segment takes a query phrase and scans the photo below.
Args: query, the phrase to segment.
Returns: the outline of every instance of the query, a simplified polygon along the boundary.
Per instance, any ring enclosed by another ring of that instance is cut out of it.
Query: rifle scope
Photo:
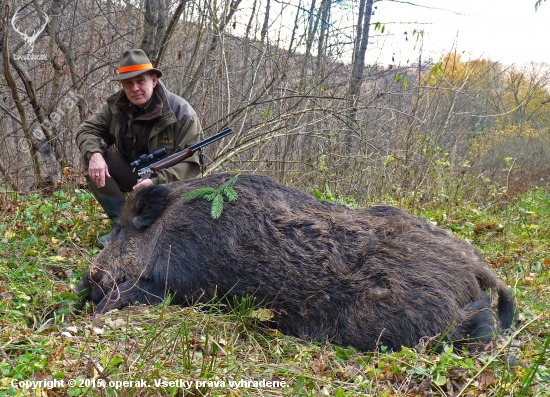
[[[141,155],[138,159],[130,163],[130,167],[135,167],[142,168],[163,157],[166,156],[166,148],[162,147],[164,148],[160,148],[149,154],[145,154]]]

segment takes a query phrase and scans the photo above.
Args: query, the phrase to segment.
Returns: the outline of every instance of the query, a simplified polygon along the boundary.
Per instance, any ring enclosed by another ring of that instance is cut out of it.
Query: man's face
[[[153,91],[157,83],[157,78],[156,74],[146,73],[121,81],[122,86],[129,101],[138,107],[141,108],[145,107],[152,97]]]

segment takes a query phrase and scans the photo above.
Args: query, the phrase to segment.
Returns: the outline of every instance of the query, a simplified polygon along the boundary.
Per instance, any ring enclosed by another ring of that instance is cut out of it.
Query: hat
[[[163,73],[159,70],[154,68],[146,54],[140,49],[131,49],[133,50],[128,50],[123,53],[118,71],[119,75],[111,79],[113,81],[118,81],[132,78],[149,71],[154,71],[157,75],[157,77],[161,77]]]

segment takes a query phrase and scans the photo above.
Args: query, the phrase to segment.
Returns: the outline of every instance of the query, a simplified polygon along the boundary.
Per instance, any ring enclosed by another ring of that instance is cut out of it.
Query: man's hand
[[[153,181],[149,179],[145,179],[140,182],[141,183],[136,184],[133,188],[134,191],[136,191],[145,187],[154,185]]]
[[[98,188],[101,188],[105,186],[105,178],[110,178],[108,167],[101,153],[94,153],[90,158],[89,162],[88,171],[89,176],[91,180],[95,183]]]

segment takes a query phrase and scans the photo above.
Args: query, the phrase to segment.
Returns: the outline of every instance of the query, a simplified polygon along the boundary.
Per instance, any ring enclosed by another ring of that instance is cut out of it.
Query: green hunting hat
[[[154,67],[142,49],[132,49],[124,52],[121,59],[117,77],[112,78],[112,81],[119,81],[132,78],[149,71],[152,71],[156,73],[158,78],[162,76],[162,72]]]

